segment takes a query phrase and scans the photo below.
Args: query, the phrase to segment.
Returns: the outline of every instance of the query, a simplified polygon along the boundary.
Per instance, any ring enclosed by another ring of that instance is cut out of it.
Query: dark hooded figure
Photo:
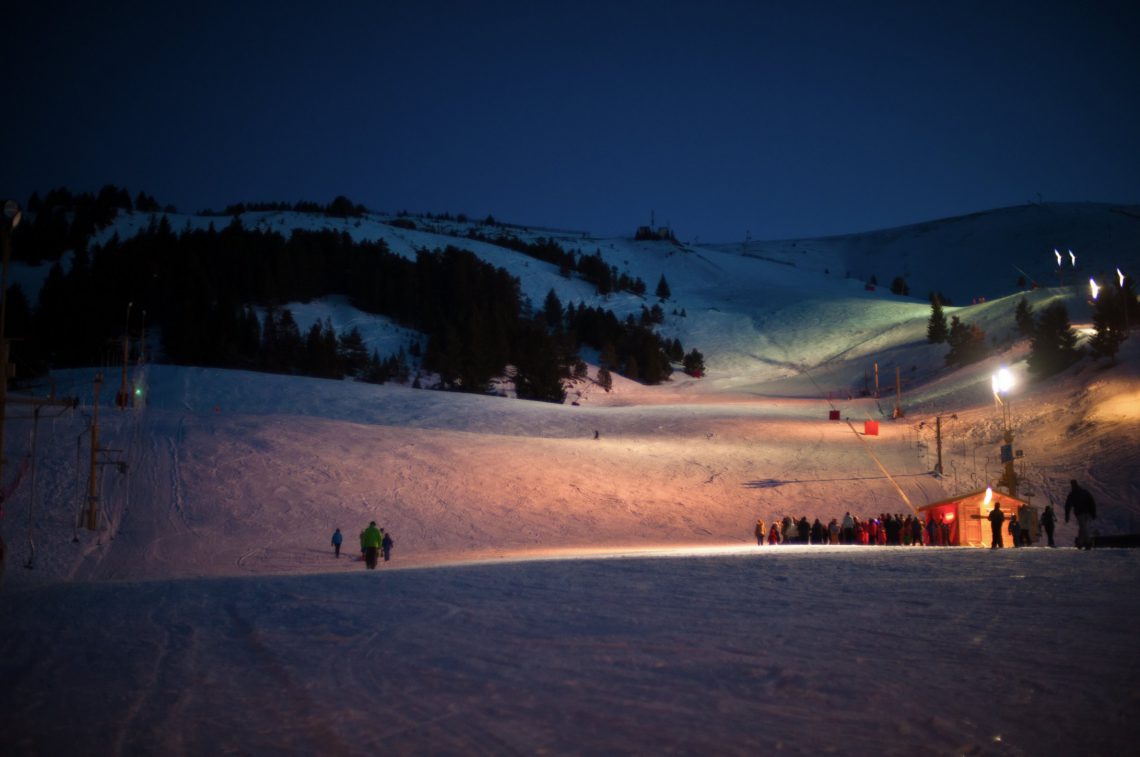
[[[1001,510],[998,502],[995,500],[992,510],[987,517],[991,524],[991,549],[1002,548],[1003,544],[1002,526],[1005,520],[1004,514]]]
[[[1077,546],[1082,549],[1091,550],[1092,546],[1092,539],[1089,533],[1089,521],[1096,519],[1096,506],[1092,495],[1078,484],[1077,480],[1071,480],[1071,491],[1066,499],[1065,508],[1065,523],[1069,522],[1071,513],[1075,514],[1079,529],[1077,540]]]
[[[1047,505],[1041,517],[1041,522],[1046,533],[1049,547],[1055,547],[1054,538],[1054,533],[1056,518],[1052,505]]]
[[[383,556],[383,560],[386,562],[390,560],[390,556],[391,550],[394,544],[391,534],[387,529],[383,529],[382,532],[381,549]]]
[[[1012,543],[1014,547],[1019,547],[1023,545],[1021,543],[1022,531],[1017,515],[1015,513],[1010,517],[1008,529],[1011,536]]]

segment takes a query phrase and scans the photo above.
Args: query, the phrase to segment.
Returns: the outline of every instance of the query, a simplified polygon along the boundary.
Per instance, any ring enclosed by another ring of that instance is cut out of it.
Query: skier
[[[336,528],[332,536],[331,543],[335,551],[335,557],[339,558],[340,550],[343,539],[342,533],[339,528]]]
[[[389,533],[386,529],[382,529],[381,532],[383,534],[381,542],[381,547],[383,555],[383,560],[386,562],[390,560],[390,555],[391,549],[394,545],[394,541]]]
[[[987,517],[991,524],[991,549],[1002,548],[1003,544],[1002,528],[1005,518],[1004,514],[1001,510],[998,502],[995,499],[993,509]]]
[[[377,527],[375,521],[371,521],[368,527],[362,532],[361,539],[367,569],[376,569],[378,553],[381,545],[382,538],[380,530]]]
[[[1055,547],[1054,538],[1054,532],[1056,517],[1051,504],[1046,506],[1041,517],[1041,521],[1046,533],[1049,547]]]
[[[1092,495],[1086,490],[1079,486],[1076,480],[1071,480],[1071,491],[1066,499],[1065,508],[1065,522],[1069,523],[1071,511],[1076,515],[1079,529],[1077,540],[1077,547],[1081,549],[1092,550],[1092,539],[1088,531],[1089,521],[1096,518],[1096,506]]]

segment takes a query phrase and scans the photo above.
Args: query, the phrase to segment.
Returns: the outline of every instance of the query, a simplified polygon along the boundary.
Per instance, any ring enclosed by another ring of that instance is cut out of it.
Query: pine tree
[[[605,365],[599,367],[597,375],[597,383],[607,392],[611,391],[612,387],[612,375]]]
[[[904,296],[909,296],[909,287],[904,278],[900,276],[896,276],[892,281],[890,288],[890,291],[894,294]]]
[[[354,326],[349,332],[340,337],[337,351],[339,360],[346,375],[353,376],[358,376],[366,369],[369,359],[368,353],[364,345],[363,339],[358,327]]]
[[[976,362],[984,358],[987,353],[984,331],[976,325],[964,323],[956,316],[952,316],[949,331],[946,340],[950,346],[950,350],[945,359],[948,364],[959,367]]]
[[[671,294],[671,290],[663,273],[655,290],[655,294],[660,300],[664,301],[670,298]]]
[[[1096,301],[1093,316],[1093,326],[1095,333],[1088,343],[1091,358],[1098,359],[1103,356],[1113,362],[1121,344],[1127,337],[1122,318],[1124,302],[1117,291],[1104,291]]]
[[[561,328],[563,319],[563,310],[561,301],[552,287],[546,296],[544,303],[543,312],[546,324],[550,329],[557,329]]]
[[[703,359],[703,355],[695,348],[684,356],[683,363],[684,371],[691,376],[699,377],[703,375],[705,369],[705,365]]]
[[[1029,354],[1027,361],[1030,373],[1042,377],[1047,377],[1063,370],[1080,358],[1081,350],[1076,347],[1077,336],[1071,327],[1066,306],[1061,302],[1054,302],[1043,311],[1037,320]]]
[[[1034,332],[1035,325],[1032,310],[1025,297],[1020,298],[1015,313],[1015,318],[1018,330],[1024,337],[1032,337]]]
[[[942,307],[941,301],[937,296],[933,296],[931,300],[932,304],[932,311],[928,323],[928,329],[927,334],[928,342],[936,344],[945,342],[947,338],[947,323]]]
[[[640,380],[640,368],[636,356],[630,354],[625,361],[625,368],[622,374],[626,377],[633,380]]]

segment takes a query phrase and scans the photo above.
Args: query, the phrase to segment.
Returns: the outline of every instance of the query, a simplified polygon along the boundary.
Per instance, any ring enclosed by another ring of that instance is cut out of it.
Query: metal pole
[[[126,409],[130,401],[130,397],[128,389],[128,379],[127,375],[128,371],[129,349],[129,325],[130,313],[133,302],[129,302],[126,313],[126,318],[122,340],[122,357],[121,380],[120,389],[116,398],[116,404],[121,409]]]
[[[935,469],[936,473],[941,476],[943,472],[942,453],[941,419],[941,416],[936,416],[936,439],[937,461]]]
[[[37,491],[37,453],[38,425],[41,407],[38,405],[33,408],[33,427],[31,443],[31,488],[28,512],[28,534],[29,556],[25,568],[34,569],[34,560],[36,552],[33,534],[34,530],[34,520],[33,513]]]
[[[102,381],[102,374],[96,374],[95,381],[93,416],[91,431],[91,448],[86,519],[86,528],[90,530],[97,530],[98,502],[98,454],[99,450],[98,433],[98,419],[99,397]]]

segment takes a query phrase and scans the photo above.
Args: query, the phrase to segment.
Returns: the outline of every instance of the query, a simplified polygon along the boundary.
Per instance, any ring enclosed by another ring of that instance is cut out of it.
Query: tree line
[[[594,347],[604,358],[606,369],[646,383],[662,382],[685,356],[678,341],[663,340],[652,328],[653,317],[617,319],[612,312],[583,305],[536,310],[521,293],[519,279],[457,247],[418,251],[413,260],[391,253],[382,241],[354,241],[346,232],[296,230],[286,236],[274,231],[245,228],[236,216],[226,227],[175,231],[165,215],[152,217],[148,228],[125,240],[116,235],[99,245],[72,243],[73,257],[68,271],[56,260],[34,306],[16,286],[8,291],[8,331],[22,376],[55,368],[113,361],[123,329],[127,302],[136,314],[145,313],[147,331],[160,334],[163,357],[167,362],[381,381],[421,372],[437,377],[440,388],[482,392],[512,365],[519,397],[558,402],[565,398],[562,380],[585,372],[577,352],[582,344]],[[285,303],[304,302],[334,294],[344,295],[360,310],[388,318],[421,334],[423,339],[388,357],[365,351],[359,331],[338,335],[327,320],[302,333]],[[26,259],[49,259],[49,250],[26,250]],[[34,244],[43,239],[29,234],[22,242]]]
[[[1039,377],[1048,377],[1065,369],[1081,358],[1087,348],[1078,346],[1078,337],[1071,324],[1067,308],[1063,302],[1055,301],[1036,314],[1024,296],[1019,301],[1014,314],[1016,332],[1030,340],[1030,350],[1027,362],[1030,373]],[[1101,289],[1094,303],[1093,318],[1094,335],[1088,340],[1087,352],[1094,359],[1106,358],[1112,362],[1131,327],[1140,324],[1140,307],[1131,278],[1124,276],[1124,280]],[[981,326],[963,321],[955,314],[947,322],[941,297],[931,294],[931,314],[928,320],[927,339],[929,343],[945,343],[950,347],[944,361],[950,366],[959,367],[980,361],[992,353]]]

